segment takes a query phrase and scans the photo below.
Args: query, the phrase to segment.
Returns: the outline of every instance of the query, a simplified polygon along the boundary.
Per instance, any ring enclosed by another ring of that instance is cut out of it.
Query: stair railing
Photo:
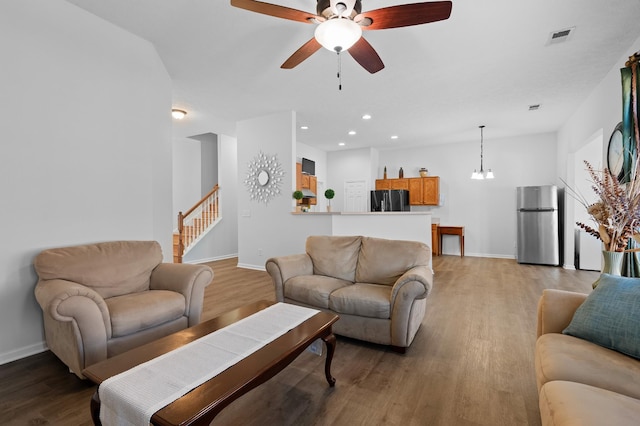
[[[174,263],[182,263],[182,258],[185,253],[197,240],[201,235],[205,233],[208,229],[219,217],[219,203],[218,196],[220,187],[216,184],[214,188],[189,210],[186,213],[178,212],[178,233],[174,235]]]

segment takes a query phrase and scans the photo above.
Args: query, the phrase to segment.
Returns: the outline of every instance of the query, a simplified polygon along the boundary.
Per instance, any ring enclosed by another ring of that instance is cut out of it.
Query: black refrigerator
[[[409,191],[405,190],[371,190],[371,211],[374,212],[401,211],[410,211],[409,196]]]

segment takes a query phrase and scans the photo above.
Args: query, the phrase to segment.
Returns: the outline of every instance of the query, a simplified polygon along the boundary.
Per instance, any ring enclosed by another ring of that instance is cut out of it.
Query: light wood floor
[[[428,299],[426,317],[412,345],[404,356],[390,351],[386,348],[339,337],[332,372],[338,381],[334,389],[328,387],[323,374],[324,358],[306,352],[273,379],[234,402],[217,417],[212,425],[509,425],[540,425],[533,368],[536,304],[543,288],[559,288],[588,293],[597,273],[541,266],[521,265],[512,260],[449,256],[434,257],[435,280],[433,290]],[[0,425],[90,425],[89,401],[95,387],[71,374],[49,351],[0,367]],[[251,301],[275,298],[267,273],[236,268],[236,258],[210,263],[215,273],[214,282],[207,288],[203,318],[207,319]]]

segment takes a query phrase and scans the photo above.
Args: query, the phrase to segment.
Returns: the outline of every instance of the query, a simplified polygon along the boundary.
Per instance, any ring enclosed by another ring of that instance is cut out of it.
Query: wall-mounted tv
[[[302,173],[305,174],[311,175],[315,175],[315,162],[311,160],[304,158],[302,158]]]

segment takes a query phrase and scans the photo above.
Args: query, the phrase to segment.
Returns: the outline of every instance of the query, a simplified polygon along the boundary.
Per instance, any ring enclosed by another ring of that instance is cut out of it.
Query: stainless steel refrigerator
[[[559,230],[558,193],[557,187],[553,185],[546,186],[517,187],[517,263],[541,264],[546,265],[560,265],[560,254],[559,243],[560,239]]]

